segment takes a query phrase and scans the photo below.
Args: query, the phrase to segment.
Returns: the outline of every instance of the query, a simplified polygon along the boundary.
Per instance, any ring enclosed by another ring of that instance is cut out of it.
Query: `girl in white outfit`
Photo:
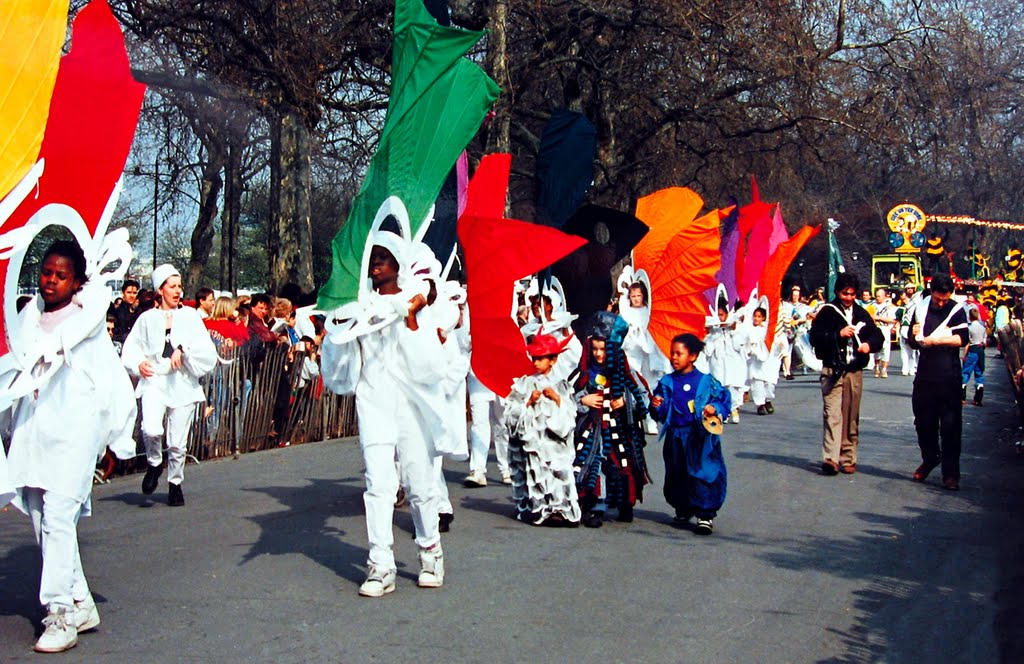
[[[182,296],[181,274],[169,263],[157,267],[152,274],[153,286],[157,293],[158,306],[145,312],[139,317],[125,341],[122,352],[122,362],[129,371],[141,378],[136,393],[141,399],[142,429],[148,467],[142,483],[142,492],[148,495],[155,491],[162,471],[162,441],[165,431],[168,451],[168,504],[172,506],[185,505],[181,487],[189,432],[195,416],[197,404],[205,401],[205,393],[198,380],[215,368],[218,355],[209,333],[195,309],[179,307]]]
[[[725,306],[720,306],[717,311],[717,317],[713,319],[708,316],[704,355],[708,358],[710,373],[724,386],[729,389],[732,406],[731,419],[733,423],[739,423],[739,407],[743,402],[743,396],[748,376],[746,326],[737,325],[735,314],[731,314]]]
[[[619,292],[618,313],[629,324],[629,330],[622,343],[622,347],[630,367],[642,385],[651,392],[662,377],[672,371],[668,359],[657,345],[648,328],[651,314],[650,301],[650,279],[643,269],[634,271],[632,266],[625,266],[617,282]],[[657,427],[652,417],[648,415],[646,423],[646,432],[652,434],[657,433]]]
[[[767,309],[765,304],[754,310],[753,317],[753,327],[748,330],[749,370],[751,399],[757,407],[757,415],[765,415],[774,413],[772,402],[775,397],[775,388],[778,381],[781,362],[780,345],[777,339],[770,351],[766,346],[765,340],[767,329]]]
[[[9,487],[14,489],[13,504],[31,517],[43,558],[39,598],[48,611],[44,631],[34,648],[41,652],[60,652],[76,645],[78,633],[95,628],[101,621],[83,572],[77,536],[78,519],[91,513],[91,489],[96,463],[109,446],[120,459],[132,458],[136,448],[131,434],[137,414],[129,378],[122,368],[104,325],[111,292],[105,285],[87,283],[86,259],[76,242],[60,241],[51,246],[44,255],[39,282],[39,295],[24,307],[13,330],[11,351],[21,366],[12,385],[5,374],[4,384],[12,386],[2,395],[9,408],[3,415],[13,418],[8,458],[0,450],[0,472],[6,460]],[[11,493],[0,486],[0,507],[12,498]],[[78,418],[75,426],[63,426],[70,416]]]

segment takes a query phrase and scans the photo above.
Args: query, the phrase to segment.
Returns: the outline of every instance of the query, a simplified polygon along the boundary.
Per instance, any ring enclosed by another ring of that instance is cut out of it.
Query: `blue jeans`
[[[984,385],[984,379],[985,359],[983,346],[971,346],[966,353],[962,369],[962,385],[966,387],[970,380],[972,373],[974,374],[975,386],[980,387]]]

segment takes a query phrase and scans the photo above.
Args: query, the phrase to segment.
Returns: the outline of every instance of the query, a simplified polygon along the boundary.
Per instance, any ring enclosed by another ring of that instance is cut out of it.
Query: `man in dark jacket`
[[[908,338],[908,345],[921,351],[913,388],[912,405],[922,458],[922,463],[913,474],[913,481],[923,482],[931,471],[941,463],[944,488],[954,491],[959,489],[962,424],[961,379],[960,351],[969,341],[967,316],[964,307],[952,299],[953,281],[948,275],[940,274],[931,279],[930,295],[919,304]]]
[[[115,319],[114,341],[123,343],[141,312],[138,298],[140,290],[140,283],[133,279],[128,279],[123,282],[122,289],[122,302],[113,312]]]
[[[854,274],[841,273],[835,283],[836,297],[832,302],[824,304],[814,319],[810,331],[810,341],[816,355],[823,363],[820,380],[824,404],[823,417],[823,451],[822,474],[835,476],[839,471],[850,475],[856,471],[860,403],[862,391],[862,373],[871,354],[879,351],[885,339],[869,313],[855,302],[859,289],[859,281]]]

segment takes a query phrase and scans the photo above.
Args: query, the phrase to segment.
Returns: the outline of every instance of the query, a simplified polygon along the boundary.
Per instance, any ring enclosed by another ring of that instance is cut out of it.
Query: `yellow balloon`
[[[49,107],[66,32],[68,0],[3,0],[0,4],[0,199],[7,195],[37,160],[45,129]]]

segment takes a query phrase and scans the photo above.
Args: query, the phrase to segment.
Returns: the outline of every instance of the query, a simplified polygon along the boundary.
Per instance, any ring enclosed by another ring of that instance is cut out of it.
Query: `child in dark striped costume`
[[[595,331],[587,340],[586,349],[574,382],[577,410],[575,474],[581,506],[585,513],[582,521],[586,527],[601,527],[607,507],[617,508],[619,521],[632,522],[635,502],[642,501],[642,487],[650,482],[643,451],[645,440],[642,425],[647,412],[647,400],[629,368],[621,343],[629,327],[623,318],[601,313]]]

